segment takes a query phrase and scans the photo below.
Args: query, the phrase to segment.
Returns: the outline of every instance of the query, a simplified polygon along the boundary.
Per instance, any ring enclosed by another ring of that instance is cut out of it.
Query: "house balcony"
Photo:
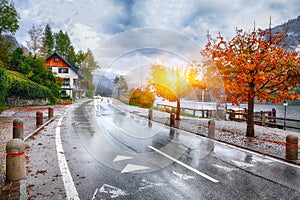
[[[64,85],[60,88],[65,89],[72,89],[71,85]]]

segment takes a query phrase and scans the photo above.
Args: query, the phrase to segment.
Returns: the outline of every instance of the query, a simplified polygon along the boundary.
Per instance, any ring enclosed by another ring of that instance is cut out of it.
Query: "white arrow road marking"
[[[151,146],[147,146],[151,149],[162,155],[171,160],[192,171],[201,176],[215,183],[218,183],[219,181],[199,171],[184,163],[176,159],[161,151]]]
[[[231,172],[235,170],[239,170],[235,168],[226,167],[221,165],[213,164],[212,165],[220,169],[222,169],[226,172]]]
[[[97,188],[94,193],[92,199],[93,200],[95,200],[97,197],[97,195],[99,188]]]
[[[134,157],[126,156],[118,155],[114,158],[113,162],[116,162],[126,160],[131,159]]]
[[[173,174],[181,179],[185,180],[194,179],[195,177],[194,176],[190,176],[186,174],[181,174],[173,170],[172,172]]]
[[[243,168],[254,167],[255,165],[248,163],[238,161],[232,160],[233,163],[237,166]]]
[[[110,194],[110,198],[117,198],[117,197],[129,195],[130,194],[125,191],[121,189],[114,186],[108,185],[109,184],[105,184],[99,189],[98,187],[94,193],[92,200],[96,199],[97,197],[97,193],[101,193]]]
[[[140,191],[140,192],[146,189],[156,187],[162,187],[166,185],[167,184],[161,183],[156,183],[148,181],[144,179],[143,178],[141,185],[143,186],[139,187],[138,191]]]
[[[149,167],[138,165],[131,164],[127,164],[123,170],[120,172],[123,173],[135,171],[149,169]]]

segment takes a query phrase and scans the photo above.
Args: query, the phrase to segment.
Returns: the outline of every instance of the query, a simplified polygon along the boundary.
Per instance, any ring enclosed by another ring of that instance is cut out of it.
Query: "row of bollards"
[[[6,149],[6,179],[10,181],[13,181],[20,180],[26,177],[26,169],[25,162],[26,164],[25,155],[25,145],[23,129],[23,121],[20,119],[15,119],[13,122],[13,139],[7,142]],[[36,114],[36,126],[39,127],[43,125],[43,114],[41,111],[37,111]],[[48,110],[48,117],[50,120],[53,116],[53,108],[49,107]]]

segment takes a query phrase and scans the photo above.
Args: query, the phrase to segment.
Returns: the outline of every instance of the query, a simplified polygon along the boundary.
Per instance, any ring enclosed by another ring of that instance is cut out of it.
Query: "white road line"
[[[161,151],[151,146],[147,146],[151,149],[162,155],[171,160],[192,171],[201,176],[215,183],[218,183],[219,181],[199,171],[184,163],[176,159]]]
[[[244,149],[233,145],[231,144],[224,143],[219,141],[208,139],[210,138],[205,138],[216,143],[227,146],[228,147],[236,149],[244,152],[258,156],[262,158],[265,158],[276,162],[290,166],[297,168],[299,168],[300,170],[300,166],[295,164],[290,163],[277,159],[267,155],[263,155],[253,151],[247,150],[249,149]]]
[[[98,192],[99,188],[97,188],[93,195],[92,200],[95,200],[97,196],[96,196]]]
[[[76,200],[80,199],[72,178],[66,159],[64,155],[64,150],[63,150],[61,138],[60,131],[61,124],[64,117],[64,115],[68,112],[67,110],[59,120],[57,124],[55,135],[56,135],[56,146],[58,161],[60,169],[62,176],[63,181],[66,192],[67,197],[66,198],[71,200]]]

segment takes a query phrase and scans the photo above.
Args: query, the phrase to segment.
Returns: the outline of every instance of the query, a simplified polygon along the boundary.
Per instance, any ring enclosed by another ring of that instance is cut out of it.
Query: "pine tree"
[[[53,53],[54,49],[54,37],[49,24],[48,23],[45,27],[43,35],[44,35],[43,42],[43,49],[45,54],[45,58],[49,56]]]
[[[56,52],[58,53],[71,63],[74,64],[76,61],[76,56],[73,45],[72,45],[69,37],[67,31],[65,34],[61,29],[56,35],[55,33],[55,38],[56,42],[55,47]]]

